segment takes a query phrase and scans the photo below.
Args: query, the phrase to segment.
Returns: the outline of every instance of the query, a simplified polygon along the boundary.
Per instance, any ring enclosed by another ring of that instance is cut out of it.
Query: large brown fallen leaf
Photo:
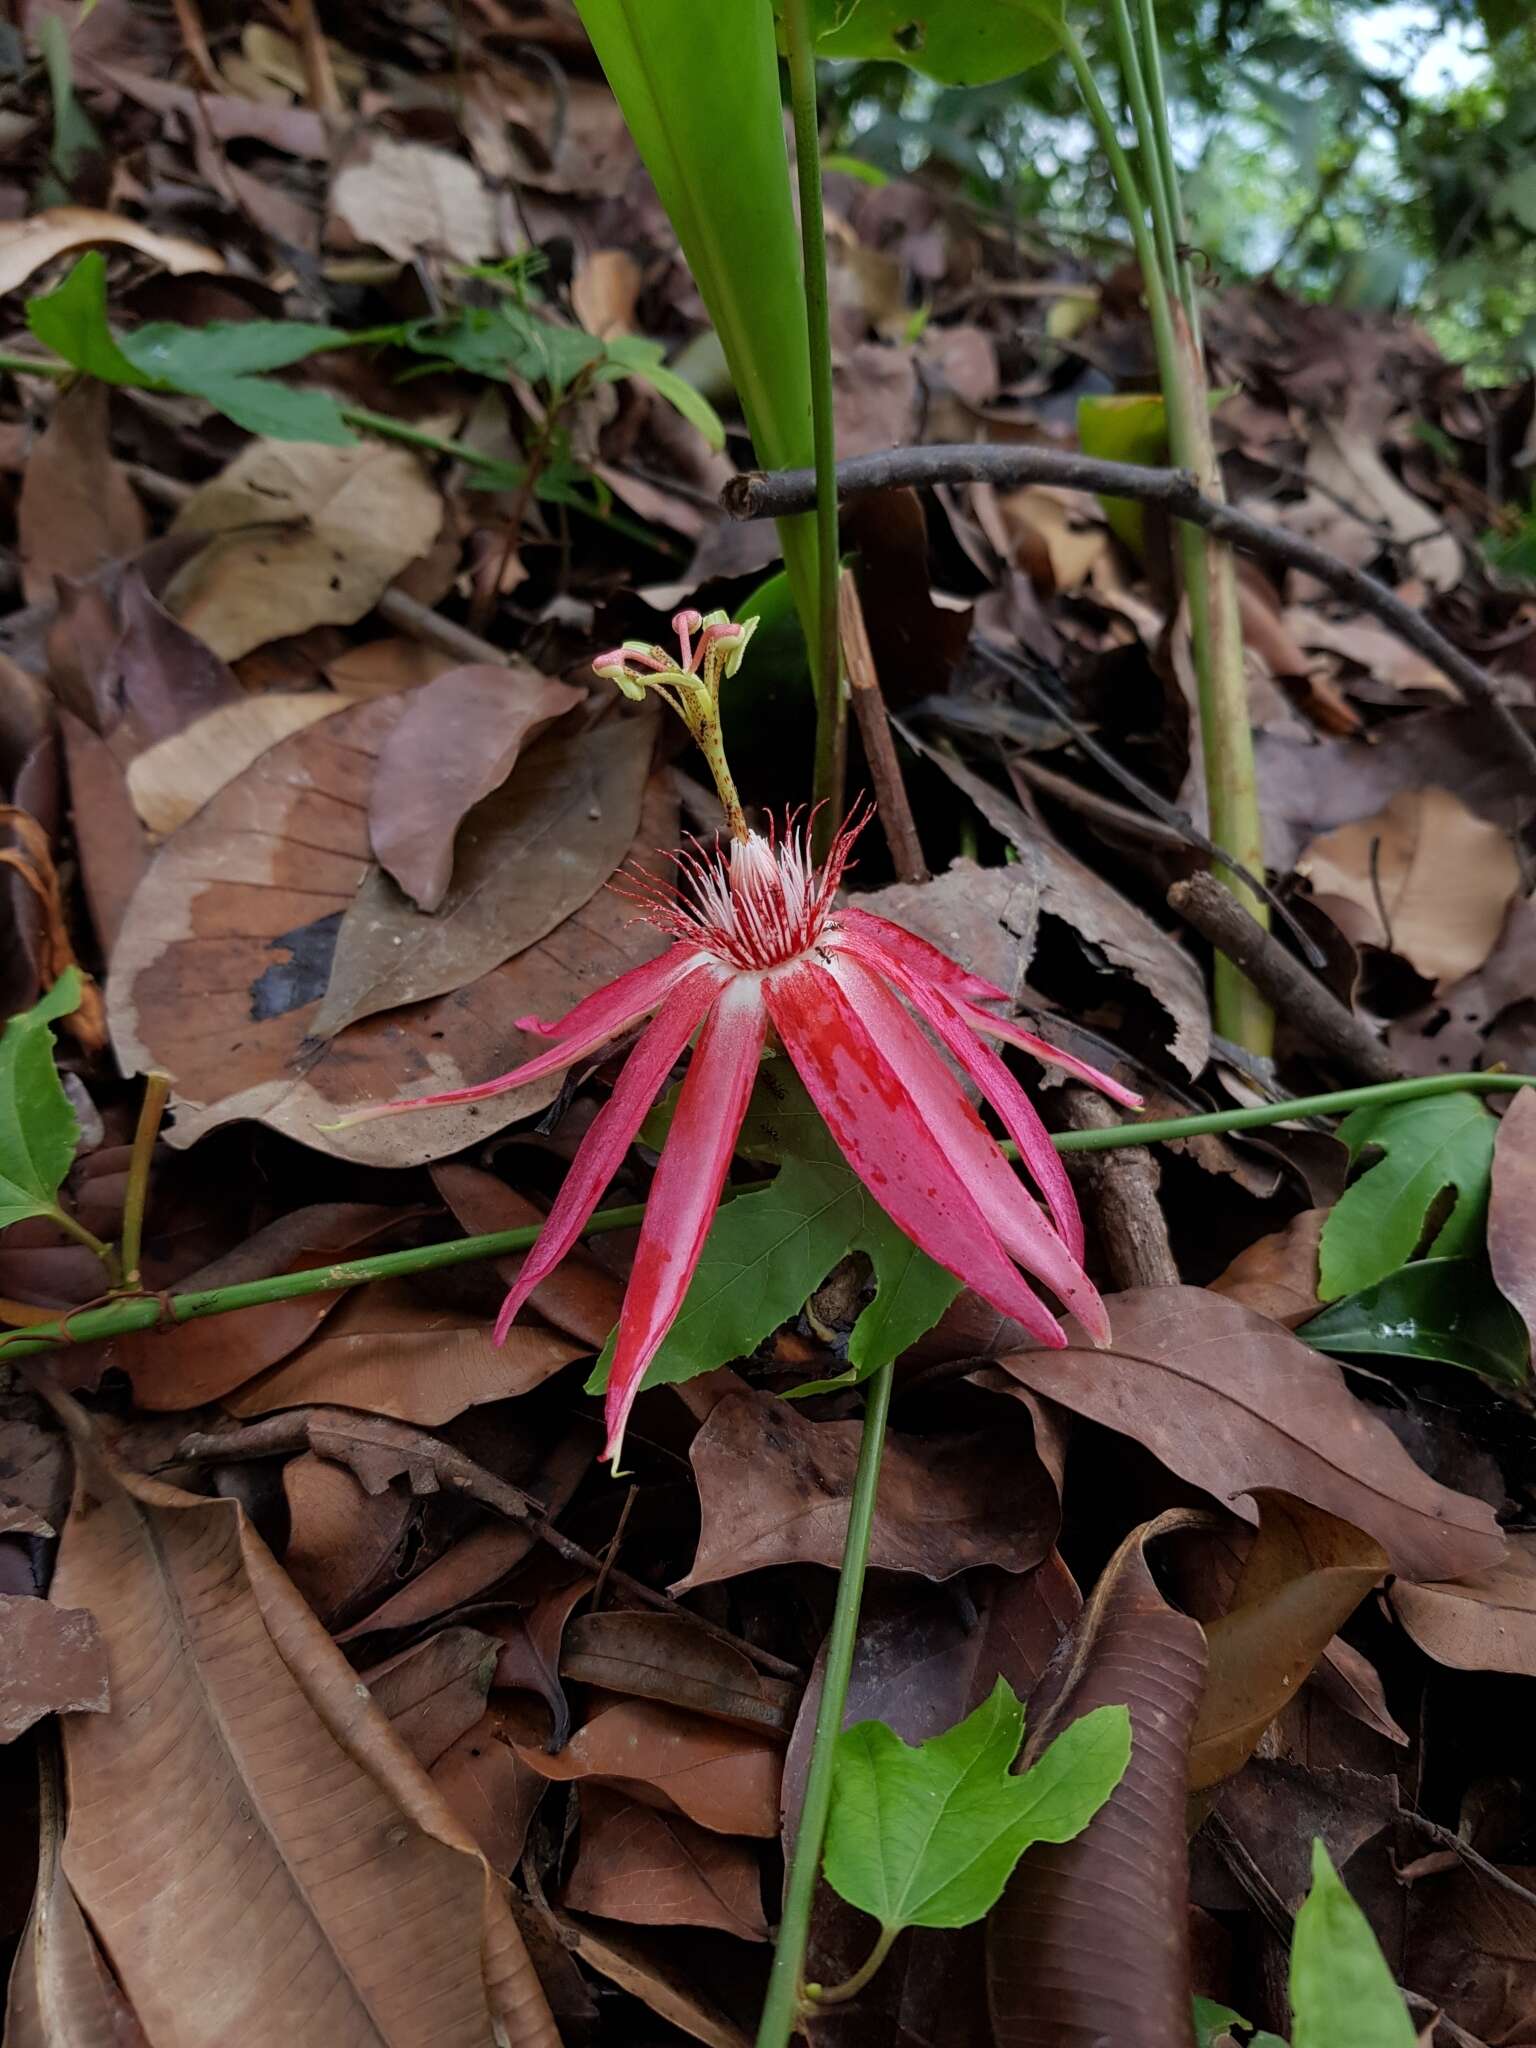
[[[18,538],[24,596],[33,604],[52,599],[57,575],[83,579],[143,546],[148,531],[146,511],[120,465],[112,458],[108,430],[109,386],[85,377],[60,396],[48,424],[35,443],[26,463],[17,508]]]
[[[163,837],[185,823],[219,790],[279,741],[346,707],[351,699],[322,691],[287,693],[274,691],[220,708],[138,754],[128,766],[126,778],[129,793],[140,819],[149,830]]]
[[[369,865],[365,813],[375,753],[404,706],[399,697],[364,702],[279,743],[220,791],[162,846],[128,908],[108,979],[109,1024],[124,1072],[159,1066],[173,1076],[173,1144],[186,1145],[226,1123],[253,1117],[319,1151],[373,1165],[409,1166],[458,1151],[548,1104],[559,1087],[555,1078],[467,1107],[381,1120],[342,1132],[321,1129],[351,1109],[410,1093],[456,1088],[497,1074],[547,1044],[515,1030],[518,1015],[554,1016],[668,943],[612,891],[605,891],[519,958],[429,1003],[362,1021],[324,1045],[312,1039],[313,1018],[329,981],[336,933]],[[638,858],[672,841],[676,806],[670,785],[657,778],[650,786],[633,847]]]
[[[542,1318],[600,1351],[618,1319],[624,1291],[623,1282],[579,1244],[531,1294],[529,1303]],[[433,1184],[468,1234],[484,1234],[543,1224],[546,1212],[491,1173],[461,1161],[448,1161],[432,1168]],[[513,1254],[496,1262],[497,1277],[510,1288],[528,1254]]]
[[[378,130],[366,129],[333,181],[330,208],[360,242],[373,244],[406,264],[425,254],[448,256],[463,264],[473,264],[500,252],[495,201],[473,166],[463,158],[419,142],[397,140]]]
[[[423,913],[441,907],[453,874],[455,838],[467,814],[507,779],[525,743],[544,725],[583,701],[584,692],[552,679],[522,660],[499,665],[469,665],[448,671],[417,690],[380,753],[370,803],[369,828],[374,855],[382,868]]]
[[[629,1700],[602,1701],[562,1750],[552,1756],[532,1747],[518,1748],[523,1761],[546,1778],[564,1783],[596,1779],[642,1801],[681,1814],[715,1833],[771,1837],[777,1834],[782,1747],[762,1734],[654,1702]]]
[[[450,1746],[481,1721],[500,1648],[495,1637],[468,1626],[453,1626],[364,1673],[364,1681],[397,1734],[421,1764],[430,1771]]]
[[[670,1589],[677,1593],[774,1564],[816,1563],[836,1568],[841,1560],[860,1434],[858,1422],[815,1423],[798,1408],[762,1391],[729,1395],[715,1406],[689,1448],[702,1503],[699,1545],[689,1574]],[[996,1565],[1013,1572],[1028,1571],[1048,1554],[1059,1524],[1059,1503],[1053,1483],[1035,1451],[1032,1429],[1022,1426],[940,1439],[888,1436],[880,1478],[870,1558],[872,1566],[943,1580],[973,1565]]]
[[[473,1727],[451,1744],[430,1769],[433,1781],[465,1826],[494,1870],[509,1877],[521,1858],[529,1823],[547,1788],[547,1780],[520,1760],[516,1744],[538,1742],[540,1710],[530,1701],[503,1698],[486,1708]]]
[[[52,1597],[98,1614],[112,1672],[113,1711],[64,1721],[71,1801],[63,1867],[156,2048],[287,2048],[322,2025],[328,2042],[484,2047],[499,2024],[513,2043],[558,2048],[555,2028],[498,1884],[460,1825],[232,1501],[202,1499],[107,1464],[77,1410],[70,1419],[79,1462],[75,1502],[62,1541]]]
[[[1441,1579],[1489,1568],[1504,1554],[1504,1540],[1488,1505],[1435,1483],[1413,1462],[1383,1421],[1351,1394],[1338,1367],[1270,1320],[1207,1290],[1180,1287],[1131,1290],[1109,1298],[1113,1335],[1109,1349],[1016,1350],[997,1361],[1015,1378],[1077,1413],[1137,1439],[1169,1468],[1251,1521],[1257,1514],[1242,1498],[1256,1488],[1281,1490],[1354,1524],[1381,1543],[1399,1574],[1416,1579]]]
[[[1156,1587],[1145,1551],[1151,1539],[1188,1521],[1178,1512],[1135,1530],[1107,1566],[1063,1656],[1028,1705],[1026,1761],[1071,1722],[1100,1705],[1123,1704],[1132,1716],[1132,1749],[1127,1771],[1110,1799],[1078,1837],[1058,1846],[1035,1845],[1024,1857],[987,1924],[988,1999],[998,2048],[1084,2048],[1103,2042],[1118,2048],[1190,2048],[1192,1995],[1187,1930],[1188,1865],[1185,1838],[1187,1751],[1204,1680],[1205,1644],[1199,1624],[1169,1607]]]
[[[34,272],[69,251],[98,243],[127,247],[161,264],[175,276],[193,272],[220,273],[226,268],[222,258],[212,250],[182,237],[159,234],[137,221],[92,207],[60,206],[46,209],[23,219],[0,222],[0,297],[17,290]]]
[[[596,1785],[587,1785],[580,1795],[580,1848],[561,1900],[568,1909],[639,1924],[712,1927],[750,1941],[766,1940],[758,1857],[747,1843],[711,1833],[679,1815],[664,1813]]]
[[[1310,881],[1316,901],[1353,941],[1386,948],[1406,958],[1420,973],[1437,982],[1456,982],[1479,968],[1492,950],[1521,881],[1520,863],[1507,832],[1479,817],[1447,789],[1428,787],[1399,792],[1380,813],[1344,826],[1312,842],[1296,862],[1297,872]]]
[[[573,1953],[596,1972],[636,1998],[673,2027],[711,2048],[751,2048],[751,2036],[717,2005],[673,1959],[654,1952],[652,1947],[607,1924],[600,1929],[573,1918],[560,1917],[560,1932]]]
[[[185,624],[228,660],[320,624],[351,624],[368,612],[398,573],[431,548],[443,516],[440,498],[417,457],[400,445],[368,440],[353,446],[255,440],[222,473],[199,488],[176,515],[174,532],[220,536],[179,573],[169,592],[172,608]]]
[[[514,957],[550,933],[606,883],[627,855],[637,827],[651,762],[656,720],[617,716],[594,732],[552,732],[522,757],[510,777],[474,808],[459,831],[451,884],[432,915],[416,908],[378,867],[370,871],[339,925],[326,997],[310,1025],[311,1035],[326,1039],[361,1018],[451,992]],[[413,723],[418,703],[435,685],[408,697],[404,716],[380,749],[381,770],[403,726]],[[369,820],[376,825],[381,798],[376,779]],[[428,759],[424,765],[441,789],[445,778]]]
[[[1398,1580],[1388,1596],[1394,1613],[1418,1647],[1437,1662],[1455,1669],[1505,1672],[1526,1677],[1536,1676],[1536,1534],[1518,1532],[1510,1534],[1507,1558],[1487,1570],[1455,1581],[1413,1585]]]
[[[408,1554],[420,1544],[422,1511],[407,1491],[391,1486],[370,1494],[349,1468],[308,1451],[290,1459],[282,1467],[282,1487],[288,1518],[288,1536],[281,1555],[285,1570],[321,1619],[333,1628],[394,1589],[406,1572]]]
[[[1337,1630],[1389,1568],[1385,1552],[1358,1529],[1336,1517],[1275,1492],[1259,1492],[1260,1532],[1245,1559],[1231,1606],[1223,1616],[1207,1625],[1208,1673],[1196,1723],[1190,1739],[1190,1787],[1198,1791],[1234,1774],[1245,1764],[1267,1727],[1293,1700]]]
[[[0,1671],[0,1743],[9,1743],[42,1718],[53,1713],[105,1713],[109,1706],[107,1656],[96,1621],[92,1613],[21,1594],[0,1593],[0,1639],[4,1644],[4,1664]]]
[[[106,1964],[62,1868],[60,1854],[64,1832],[63,1788],[56,1746],[39,1747],[39,1866],[31,1911],[15,1952],[6,2007],[4,2039],[8,2048],[148,2048],[141,2027]]]
[[[1473,974],[1433,995],[1423,1007],[1393,1021],[1388,1032],[1388,1048],[1405,1073],[1423,1075],[1491,1068],[1501,1061],[1516,1072],[1530,1068],[1533,1050],[1529,997],[1536,984],[1536,901],[1526,895],[1515,897],[1491,954]]]
[[[1210,1286],[1212,1290],[1292,1329],[1318,1312],[1318,1273],[1321,1236],[1329,1211],[1319,1208],[1302,1211],[1278,1232],[1260,1238],[1238,1255]]]
[[[603,1611],[574,1618],[566,1627],[558,1664],[563,1677],[618,1693],[669,1703],[749,1728],[788,1733],[795,1690],[788,1682],[765,1677],[746,1657],[689,1614],[633,1611]]]
[[[1526,1089],[1516,1094],[1502,1117],[1495,1144],[1487,1226],[1488,1253],[1495,1283],[1519,1313],[1529,1333],[1536,1339],[1536,1092]]]
[[[491,1331],[479,1315],[431,1304],[403,1281],[384,1281],[356,1290],[297,1354],[226,1397],[226,1408],[247,1418],[280,1409],[316,1405],[345,1407],[427,1426],[445,1423],[477,1404],[524,1394],[583,1352],[584,1347],[551,1330],[519,1322],[499,1347],[491,1342]]]

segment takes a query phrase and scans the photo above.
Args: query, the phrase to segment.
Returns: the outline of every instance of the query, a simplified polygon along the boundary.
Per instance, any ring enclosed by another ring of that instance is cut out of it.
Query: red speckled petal
[[[852,906],[839,909],[833,921],[851,935],[868,935],[928,984],[943,987],[959,998],[982,1002],[1010,1000],[1003,990],[983,978],[968,971],[934,945],[885,918]]]
[[[1144,1107],[1143,1098],[1091,1065],[1058,1048],[1046,1040],[1025,1030],[1013,1020],[994,1017],[965,1000],[959,1000],[957,1006],[973,1029],[1018,1047],[1044,1063],[1063,1070],[1127,1108],[1138,1111]]]
[[[851,1167],[898,1226],[935,1260],[1000,1311],[1016,1319],[1046,1344],[1059,1348],[1067,1341],[1054,1317],[1033,1294],[1004,1251],[993,1228],[957,1170],[957,1162],[892,1067],[845,990],[827,969],[806,960],[764,979],[764,995],[770,1017],[792,1061]],[[951,1081],[949,1086],[1005,1172],[1007,1167]],[[886,997],[911,1032],[918,1035],[893,998]]]
[[[617,1465],[627,1418],[645,1372],[680,1309],[718,1203],[748,1103],[766,1033],[766,1020],[759,978],[743,974],[728,981],[711,1010],[685,1080],[651,1190],[619,1325],[605,1408],[608,1439],[603,1455]]]
[[[721,978],[707,969],[697,969],[674,988],[627,1058],[610,1097],[583,1138],[541,1232],[504,1303],[495,1327],[494,1342],[503,1343],[516,1315],[542,1280],[557,1266],[576,1241],[677,1060],[718,994]]]

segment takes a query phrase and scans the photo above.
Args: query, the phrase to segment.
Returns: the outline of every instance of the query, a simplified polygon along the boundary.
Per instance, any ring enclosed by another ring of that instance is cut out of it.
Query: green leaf
[[[52,292],[29,299],[26,305],[27,324],[35,337],[76,368],[110,384],[142,388],[153,384],[154,379],[146,377],[120,348],[108,323],[106,305],[106,263],[101,251],[87,251]]]
[[[1214,2048],[1215,2043],[1235,2027],[1246,2029],[1249,2023],[1232,2009],[1217,2002],[1196,1996],[1193,2001],[1196,2048]]]
[[[928,0],[920,8],[910,0],[817,0],[815,12],[817,55],[829,59],[887,59],[950,85],[985,85],[1034,67],[1057,53],[1065,0],[953,0]]]
[[[615,376],[631,377],[648,384],[705,437],[709,446],[717,451],[724,447],[725,431],[719,416],[704,394],[664,364],[664,350],[660,344],[640,337],[620,336],[606,341],[607,366],[599,375],[604,382]]]
[[[1371,1355],[1428,1360],[1465,1368],[1500,1386],[1523,1387],[1530,1376],[1529,1338],[1522,1318],[1496,1287],[1482,1257],[1428,1258],[1411,1263],[1374,1285],[1340,1301],[1301,1327],[1297,1333],[1321,1352],[1346,1356]]]
[[[70,1167],[78,1137],[78,1120],[61,1084],[55,1064],[51,1024],[79,1007],[82,990],[79,969],[70,967],[32,1009],[9,1020],[0,1039],[0,1230],[29,1217],[55,1213],[59,1189]]]
[[[1167,460],[1167,422],[1164,401],[1159,394],[1102,394],[1079,399],[1077,411],[1079,445],[1086,456],[1150,466]],[[1112,531],[1139,557],[1144,550],[1145,515],[1142,505],[1120,497],[1104,497],[1100,500]]]
[[[331,393],[310,387],[291,387],[270,378],[251,376],[209,377],[198,385],[185,384],[177,387],[204,399],[243,430],[273,439],[353,446],[357,438],[348,425],[339,403]]]
[[[1357,1109],[1337,1129],[1355,1163],[1371,1148],[1386,1154],[1356,1179],[1330,1213],[1321,1238],[1319,1298],[1326,1302],[1373,1285],[1414,1257],[1437,1206],[1447,1193],[1455,1193],[1452,1206],[1427,1251],[1433,1256],[1450,1257],[1471,1253],[1482,1243],[1497,1122],[1474,1094],[1455,1094]]]
[[[913,1749],[880,1721],[862,1722],[838,1736],[824,1866],[827,1882],[848,1902],[878,1920],[885,1936],[911,1925],[951,1928],[972,1924],[991,1910],[1024,1852],[1035,1842],[1064,1842],[1081,1832],[1117,1786],[1130,1759],[1130,1717],[1124,1706],[1104,1706],[1072,1722],[1028,1771],[1012,1774],[1023,1733],[1023,1709],[1005,1679],[999,1678],[989,1699],[953,1728]]]
[[[346,345],[351,338],[343,329],[311,323],[278,321],[214,322],[197,329],[166,322],[147,323],[121,338],[121,353],[149,379],[182,390],[197,391],[209,380],[220,381],[286,368],[318,352]]]
[[[1339,1879],[1320,1838],[1313,1843],[1313,1886],[1296,1919],[1290,1965],[1290,1995],[1293,2018],[1293,2048],[1416,2048],[1417,2032],[1368,1922]]]
[[[82,158],[103,152],[101,135],[75,95],[71,48],[64,20],[54,13],[45,15],[38,29],[38,41],[49,80],[53,118],[53,136],[50,157],[54,169],[66,187],[72,182]]]
[[[937,1321],[960,1288],[957,1280],[918,1249],[890,1220],[844,1161],[797,1079],[777,1074],[761,1078],[739,1149],[744,1156],[783,1162],[768,1186],[736,1197],[718,1210],[682,1309],[645,1376],[645,1387],[682,1382],[751,1354],[778,1326],[798,1315],[810,1295],[849,1252],[863,1251],[872,1265],[877,1291],[849,1333],[848,1373],[794,1390],[801,1394],[861,1381],[911,1345]],[[589,1393],[605,1390],[615,1343],[611,1336],[588,1382]],[[641,1133],[646,1142],[660,1142],[665,1106]]]

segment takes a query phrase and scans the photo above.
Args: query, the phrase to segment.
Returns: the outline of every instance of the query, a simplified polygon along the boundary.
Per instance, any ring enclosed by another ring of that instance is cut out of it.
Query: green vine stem
[[[839,536],[830,316],[813,35],[809,0],[784,0],[783,23],[790,81],[810,355],[813,455],[817,486],[817,627],[813,666],[816,683],[817,716],[812,801],[820,806],[812,829],[818,858],[824,855],[841,816],[846,739],[846,721],[838,624]]]
[[[120,1298],[0,1337],[0,1363],[68,1343],[82,1343],[232,1312],[240,1309],[498,1257],[530,1248],[543,1225],[532,1225],[503,1232],[467,1237],[207,1290]],[[1344,1114],[1361,1107],[1460,1092],[1482,1093],[1513,1092],[1536,1083],[1536,1077],[1503,1073],[1466,1073],[1388,1082],[1254,1106],[1056,1134],[1051,1143],[1061,1153],[1100,1151],[1259,1128],[1313,1117]],[[592,1234],[634,1227],[644,1219],[644,1205],[636,1204],[595,1212],[586,1228]],[[63,1215],[55,1220],[104,1259],[113,1257],[110,1248]]]
[[[768,1990],[759,2025],[756,2048],[786,2048],[806,2006],[802,1975],[833,1787],[835,1745],[843,1725],[874,1518],[875,1503],[895,1367],[888,1363],[873,1376],[869,1385],[834,1612],[826,1646],[821,1693],[795,1841],[788,1868],[783,1909]]]
[[[121,1271],[118,1255],[112,1246],[99,1238],[60,1206],[56,1206],[48,1215],[48,1220],[96,1256],[103,1268],[110,1286],[116,1286],[120,1281]]]

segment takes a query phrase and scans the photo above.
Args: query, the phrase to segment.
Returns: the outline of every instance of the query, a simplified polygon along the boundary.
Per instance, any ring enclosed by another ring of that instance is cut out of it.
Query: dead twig
[[[1039,482],[1154,503],[1242,551],[1307,573],[1339,596],[1376,616],[1407,644],[1436,664],[1489,718],[1536,779],[1536,740],[1500,697],[1492,677],[1383,583],[1339,560],[1312,541],[1202,496],[1192,475],[1181,471],[1098,460],[1075,453],[1033,446],[960,444],[903,448],[846,460],[837,465],[840,497],[877,489],[983,481],[1007,487]],[[778,472],[750,472],[732,479],[722,492],[722,505],[735,518],[779,517],[806,510],[814,503],[814,477],[810,469]]]
[[[926,883],[931,877],[922,849],[893,739],[853,572],[843,569],[839,585],[839,629],[852,706],[875,788],[878,813],[899,882]]]
[[[1401,1072],[1369,1027],[1279,944],[1211,874],[1204,873],[1174,884],[1166,896],[1170,907],[1240,969],[1261,993],[1313,1046],[1365,1080],[1379,1082],[1401,1079]]]
[[[193,1432],[182,1440],[171,1463],[202,1463],[288,1455],[308,1450],[354,1470],[359,1448],[371,1455],[365,1462],[396,1461],[395,1469],[406,1474],[414,1493],[441,1491],[467,1498],[525,1527],[566,1562],[607,1581],[630,1598],[659,1611],[684,1614],[772,1675],[801,1681],[804,1675],[796,1666],[682,1607],[676,1600],[617,1569],[608,1569],[597,1556],[570,1540],[551,1523],[537,1499],[515,1487],[428,1432],[389,1419],[318,1407],[281,1413],[227,1432]]]
[[[199,88],[210,93],[223,94],[228,88],[218,71],[208,44],[197,0],[173,0],[173,9],[187,59]]]
[[[303,65],[310,104],[320,115],[335,116],[344,112],[344,105],[314,0],[290,0],[290,14]]]
[[[1159,1198],[1160,1169],[1151,1147],[1068,1156],[1070,1177],[1087,1187],[1107,1264],[1116,1289],[1177,1286],[1180,1280]],[[1102,1129],[1121,1120],[1103,1098],[1087,1087],[1069,1086],[1061,1094],[1066,1123],[1074,1130]]]

